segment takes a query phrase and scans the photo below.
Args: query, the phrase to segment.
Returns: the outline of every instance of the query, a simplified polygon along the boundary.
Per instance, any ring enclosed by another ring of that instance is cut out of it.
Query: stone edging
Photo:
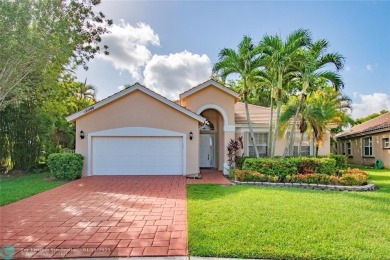
[[[296,183],[282,183],[260,182],[249,182],[231,181],[235,184],[240,185],[253,185],[260,186],[281,187],[290,187],[314,189],[323,190],[327,190],[348,191],[372,191],[378,188],[373,184],[369,184],[361,186],[354,186],[332,185],[318,184]]]

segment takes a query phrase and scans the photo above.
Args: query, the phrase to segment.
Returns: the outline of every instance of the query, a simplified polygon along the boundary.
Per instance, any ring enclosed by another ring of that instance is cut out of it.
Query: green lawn
[[[390,255],[390,170],[369,170],[369,181],[374,183],[381,189],[374,192],[361,192],[319,191],[304,189],[237,186],[201,185],[192,185],[188,187],[189,243],[190,254],[196,256],[208,256],[250,258],[294,259],[389,259]]]
[[[65,183],[64,181],[45,180],[52,175],[48,173],[41,173],[39,174],[31,174],[14,177],[1,177],[0,182],[0,206],[6,205],[19,200],[53,188],[61,185]]]

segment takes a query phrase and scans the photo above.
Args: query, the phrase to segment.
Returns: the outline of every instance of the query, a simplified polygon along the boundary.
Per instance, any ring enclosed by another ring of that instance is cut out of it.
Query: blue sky
[[[390,110],[390,1],[222,1],[104,1],[98,8],[115,21],[110,34],[103,39],[110,47],[111,56],[107,57],[99,56],[89,63],[89,71],[77,70],[78,80],[83,81],[88,77],[88,83],[97,86],[99,100],[117,91],[125,84],[132,84],[137,81],[174,100],[180,92],[207,79],[210,75],[210,69],[217,60],[219,50],[224,47],[235,48],[244,35],[250,35],[256,43],[266,34],[279,34],[284,38],[291,32],[299,28],[311,29],[314,39],[326,38],[331,44],[330,51],[338,52],[346,57],[346,65],[342,75],[346,84],[344,92],[354,100],[353,117],[359,117],[384,109]]]

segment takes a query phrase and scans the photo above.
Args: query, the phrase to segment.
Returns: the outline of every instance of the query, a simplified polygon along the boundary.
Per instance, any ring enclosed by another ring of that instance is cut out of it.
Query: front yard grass
[[[328,191],[288,188],[206,185],[189,185],[188,190],[188,202],[189,246],[190,254],[196,256],[204,256],[252,258],[293,259],[387,259],[390,255],[390,170],[367,170],[369,177],[369,182],[375,183],[380,189],[373,192],[350,192]]]
[[[62,181],[54,180],[46,180],[52,175],[49,173],[41,173],[37,174],[30,174],[18,176],[4,177],[0,177],[0,207],[36,194],[53,188],[61,185],[67,182]]]

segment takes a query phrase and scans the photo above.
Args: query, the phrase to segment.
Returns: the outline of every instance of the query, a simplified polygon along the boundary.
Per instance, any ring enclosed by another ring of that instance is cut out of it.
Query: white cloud
[[[180,93],[183,92],[191,87],[203,82],[210,78],[211,74],[211,61],[206,54],[200,55],[190,53],[192,52],[184,51],[183,52],[166,55],[154,55],[150,61],[147,64],[144,71],[144,81],[145,85],[160,94],[170,99],[177,99]]]
[[[369,71],[373,71],[373,66],[371,64],[367,64],[366,67],[367,70]]]
[[[107,34],[102,37],[102,43],[108,45],[110,54],[108,56],[101,54],[96,57],[107,61],[113,64],[114,67],[119,70],[127,70],[135,80],[141,80],[141,70],[151,58],[152,54],[148,48],[149,45],[159,46],[160,42],[159,37],[150,26],[144,23],[137,23],[135,27],[121,20],[119,24],[114,24],[110,29],[111,33]]]
[[[382,110],[390,110],[390,97],[388,94],[382,93],[375,93],[366,95],[360,94],[358,95],[359,99],[359,103],[352,103],[352,116],[354,119],[364,117],[369,115],[373,113],[377,113]]]

